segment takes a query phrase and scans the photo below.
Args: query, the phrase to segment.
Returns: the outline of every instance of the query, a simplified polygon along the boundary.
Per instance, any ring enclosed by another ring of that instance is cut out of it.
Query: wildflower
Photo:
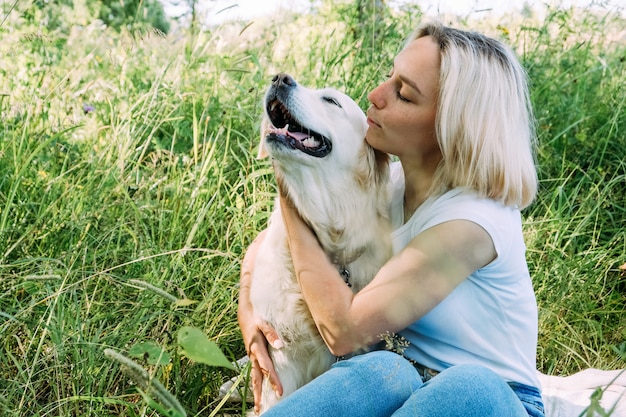
[[[83,107],[84,114],[88,114],[94,111],[95,111],[95,107],[93,105],[87,104],[83,104],[82,109]]]
[[[500,30],[503,36],[508,37],[510,33],[508,29],[508,28],[505,27],[501,25],[497,25],[497,29]]]

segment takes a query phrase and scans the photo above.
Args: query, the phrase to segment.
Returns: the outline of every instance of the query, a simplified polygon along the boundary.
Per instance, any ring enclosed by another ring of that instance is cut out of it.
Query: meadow
[[[86,8],[67,8],[55,22],[29,6],[3,10],[0,25],[0,416],[151,416],[168,414],[157,398],[121,369],[120,363],[103,354],[106,348],[130,357],[177,398],[188,416],[240,415],[244,406],[221,403],[216,390],[236,371],[191,360],[178,343],[180,329],[199,328],[232,361],[245,354],[236,320],[239,265],[248,243],[265,227],[277,191],[268,160],[256,160],[262,97],[273,74],[284,70],[309,87],[333,86],[351,95],[366,110],[366,94],[385,76],[401,43],[423,17],[417,6],[387,11],[363,20],[348,2],[325,2],[308,16],[284,14],[197,31],[175,30],[167,36],[150,29],[116,32],[95,21]],[[537,121],[540,191],[536,202],[523,212],[528,260],[540,310],[538,369],[547,374],[569,374],[588,367],[607,369],[626,368],[626,25],[621,10],[547,7],[542,13],[527,11],[497,18],[480,15],[444,17],[448,23],[498,36],[515,48],[528,72]]]

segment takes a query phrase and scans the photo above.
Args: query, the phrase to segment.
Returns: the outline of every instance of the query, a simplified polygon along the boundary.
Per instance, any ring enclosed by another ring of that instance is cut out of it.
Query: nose
[[[385,105],[384,95],[384,91],[383,91],[385,83],[381,83],[370,92],[367,97],[371,104],[375,107],[380,109],[384,107]]]
[[[276,87],[280,87],[280,86],[284,85],[288,87],[295,87],[297,84],[295,80],[288,74],[284,73],[280,73],[275,75],[272,79],[272,85]]]

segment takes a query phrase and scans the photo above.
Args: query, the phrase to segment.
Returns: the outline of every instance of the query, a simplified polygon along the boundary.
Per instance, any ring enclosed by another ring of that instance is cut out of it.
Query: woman
[[[393,225],[394,255],[365,289],[354,296],[319,246],[314,236],[285,198],[281,200],[294,266],[304,296],[322,337],[335,356],[347,355],[363,346],[371,345],[393,332],[400,334],[402,355],[386,351],[376,351],[339,361],[330,370],[268,410],[267,416],[321,415],[330,416],[544,416],[535,366],[537,334],[537,307],[525,258],[520,210],[530,204],[536,194],[537,180],[533,157],[534,130],[524,71],[512,52],[498,41],[479,34],[466,32],[431,23],[421,26],[397,56],[389,77],[369,94],[367,142],[376,149],[398,156],[399,163],[392,164],[390,213]],[[268,377],[279,394],[282,389],[266,351],[267,342],[278,348],[282,344],[270,327],[255,322],[247,295],[255,247],[254,242],[246,255],[242,269],[239,317],[244,341],[253,363],[253,390],[258,394],[261,377]]]

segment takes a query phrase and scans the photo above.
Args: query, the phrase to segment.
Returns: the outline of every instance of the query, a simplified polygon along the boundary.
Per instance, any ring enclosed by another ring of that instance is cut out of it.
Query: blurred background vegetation
[[[383,79],[404,39],[425,16],[418,3],[393,6],[383,1],[320,1],[306,14],[284,11],[270,16],[212,26],[203,25],[193,1],[180,19],[171,19],[156,0],[97,1],[93,0],[28,1],[6,0],[0,3],[0,358],[0,415],[124,416],[163,415],[144,401],[136,386],[103,352],[107,347],[131,356],[139,344],[149,342],[171,355],[161,362],[140,354],[133,358],[177,397],[189,415],[241,415],[244,406],[220,403],[217,387],[236,372],[191,361],[177,349],[176,334],[184,326],[200,327],[233,361],[245,353],[235,319],[239,263],[246,246],[266,224],[276,191],[269,162],[255,160],[263,95],[274,73],[284,70],[311,87],[332,86],[347,92],[366,110],[368,92]],[[540,310],[539,369],[545,373],[568,374],[587,367],[624,368],[626,364],[626,121],[624,116],[626,40],[624,10],[608,5],[582,8],[549,6],[496,15],[483,12],[438,16],[443,22],[497,36],[513,46],[528,71],[539,132],[538,165],[541,184],[538,200],[523,213],[528,256]]]

